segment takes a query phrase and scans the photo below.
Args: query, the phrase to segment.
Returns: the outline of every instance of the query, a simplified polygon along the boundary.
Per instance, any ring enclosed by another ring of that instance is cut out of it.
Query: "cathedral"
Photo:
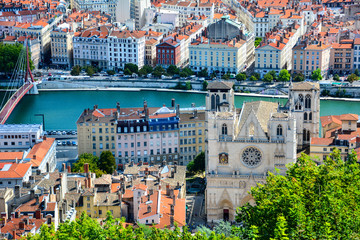
[[[207,222],[216,222],[220,220],[235,221],[236,208],[248,202],[255,203],[248,191],[258,183],[264,183],[268,172],[278,168],[283,175],[286,170],[286,164],[296,162],[297,149],[301,149],[309,145],[311,137],[319,137],[319,131],[320,91],[318,83],[303,82],[289,84],[289,100],[284,107],[275,102],[259,101],[244,103],[241,109],[235,108],[234,99],[233,82],[213,82],[208,85],[208,92],[206,98],[206,114],[207,134],[206,157],[206,171],[207,187],[205,192],[207,217]]]

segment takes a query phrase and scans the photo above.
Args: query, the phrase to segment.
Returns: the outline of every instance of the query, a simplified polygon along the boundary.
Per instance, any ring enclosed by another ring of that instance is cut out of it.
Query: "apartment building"
[[[115,109],[100,109],[96,106],[92,109],[85,109],[77,121],[79,149],[79,154],[86,153],[92,153],[93,155],[100,156],[101,152],[105,150],[111,151],[116,158],[118,163],[122,164],[132,162],[152,162],[160,163],[163,161],[172,162],[179,159],[179,123],[178,110],[175,110],[174,105],[171,109],[164,106],[160,108],[148,108],[146,101],[143,108],[121,108],[119,103]]]
[[[108,47],[108,69],[115,69],[119,68],[123,69],[126,63],[132,63],[137,65],[140,69],[145,63],[145,37],[146,31],[133,31],[126,30],[122,31],[111,31],[107,39]]]
[[[116,8],[118,0],[71,0],[71,7],[77,9],[75,10],[95,11],[99,11],[102,13],[106,13],[110,15],[113,21],[114,20],[116,19]]]
[[[154,39],[148,39],[150,40],[146,40],[145,45],[145,64],[154,67],[156,64],[156,47],[159,42],[158,40]]]
[[[353,50],[354,58],[353,69],[356,70],[354,69],[359,69],[360,71],[360,38],[355,38],[354,41],[354,45]]]
[[[353,55],[354,53],[353,48],[353,44],[351,43],[333,43],[330,55],[330,73],[332,73],[347,74],[352,72],[353,70],[353,66],[354,59]]]
[[[328,74],[330,63],[330,57],[331,45],[322,44],[321,40],[318,44],[311,44],[307,45],[307,43],[299,44],[294,47],[292,53],[292,67],[293,65],[292,73],[301,73],[305,76],[309,78],[314,70],[320,69],[323,77],[324,77]]]
[[[200,153],[205,150],[205,109],[201,108],[197,108],[193,108],[185,109],[181,109],[180,118],[180,158],[179,165],[186,165],[196,157]]]
[[[82,32],[78,35],[74,36],[73,41],[73,53],[74,65],[85,66],[91,65],[97,67],[104,69],[108,69],[108,35],[110,31],[110,27],[104,26],[100,26],[102,27],[97,27],[88,29]]]
[[[208,26],[206,32],[206,37],[200,37],[195,41],[193,41],[189,47],[190,55],[190,67],[196,72],[201,71],[201,69],[207,68],[210,73],[216,72],[217,73],[232,73],[236,74],[239,72],[246,70],[246,68],[252,65],[254,61],[254,34],[247,32],[243,24],[230,20],[228,15],[224,16],[218,21]]]
[[[145,14],[145,9],[151,7],[151,5],[150,0],[130,0],[130,18],[135,20],[135,29],[139,30],[140,29],[144,26],[146,21]]]
[[[61,14],[56,15],[56,17],[53,15],[47,14],[47,16],[32,22],[18,23],[13,27],[15,36],[30,36],[35,37],[39,39],[40,43],[41,62],[44,62],[47,57],[50,57],[51,43],[51,39],[50,34],[54,27],[63,19],[63,15]]]
[[[265,11],[261,11],[261,12],[255,14],[254,18],[253,18],[255,34],[256,37],[265,37],[265,35],[269,30],[269,16]]]
[[[186,1],[175,0],[171,1],[163,2],[159,8],[167,10],[178,11],[179,13],[179,25],[182,26],[186,23],[188,17],[192,15],[203,15],[210,19],[213,19],[214,15],[214,10],[215,8],[214,3],[206,2]]]
[[[53,64],[64,67],[65,68],[70,68],[73,64],[73,42],[74,32],[69,23],[64,23],[60,24],[57,28],[52,31],[50,35],[51,39],[51,54],[52,64]]]
[[[38,142],[42,141],[41,136],[42,138],[43,132],[42,125],[36,124],[7,124],[3,125],[0,125],[0,151],[11,151],[15,150],[17,151],[22,150],[24,151],[34,146]]]
[[[255,66],[255,71],[259,73],[263,77],[267,72],[274,71],[279,73],[281,69],[292,70],[292,58],[288,56],[292,56],[292,49],[300,36],[300,26],[294,24],[285,31],[284,29],[274,32],[268,33],[265,39],[255,50],[255,59],[256,57]]]
[[[178,67],[180,67],[182,63],[181,60],[181,49],[180,42],[182,42],[175,37],[174,39],[170,38],[167,39],[160,43],[156,46],[156,54],[157,64],[162,66],[166,68],[171,65],[175,65]]]

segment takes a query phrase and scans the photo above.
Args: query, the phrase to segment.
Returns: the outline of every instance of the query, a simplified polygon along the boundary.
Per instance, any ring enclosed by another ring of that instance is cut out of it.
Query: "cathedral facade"
[[[207,144],[206,151],[206,172],[207,186],[205,196],[206,200],[207,222],[215,222],[220,220],[235,221],[236,208],[248,202],[254,203],[249,191],[258,183],[264,183],[268,172],[278,168],[281,174],[285,173],[287,164],[296,162],[297,146],[304,146],[309,142],[308,137],[319,135],[319,99],[319,86],[311,83],[298,83],[290,86],[289,101],[285,106],[281,106],[277,103],[264,101],[244,102],[242,109],[236,109],[234,102],[234,94],[231,82],[214,82],[209,84],[206,99]]]

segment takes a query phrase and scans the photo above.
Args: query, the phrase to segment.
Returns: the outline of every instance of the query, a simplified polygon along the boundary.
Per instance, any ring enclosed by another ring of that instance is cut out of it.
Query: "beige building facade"
[[[186,111],[181,110],[180,117],[180,132],[179,136],[180,146],[180,158],[179,165],[186,165],[196,157],[200,153],[205,150],[205,111],[194,108],[195,109],[190,109]]]
[[[51,55],[52,63],[58,65],[63,66],[69,68],[74,64],[72,64],[73,48],[73,42],[74,32],[70,29],[68,24],[63,24],[65,25],[60,26],[56,29],[52,31],[50,35],[51,39]]]
[[[330,68],[333,74],[338,73],[342,74],[345,73],[350,73],[353,69],[353,44],[347,43],[333,43],[332,46],[330,62]]]
[[[321,70],[321,74],[324,78],[328,74],[330,63],[330,55],[331,45],[325,45],[320,42],[319,44],[303,45],[298,45],[293,48],[292,56],[293,62],[293,73],[301,73],[307,77],[311,77],[313,71],[319,69]]]

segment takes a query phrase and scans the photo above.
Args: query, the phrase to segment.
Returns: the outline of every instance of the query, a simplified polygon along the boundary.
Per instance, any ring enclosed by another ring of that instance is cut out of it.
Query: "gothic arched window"
[[[302,104],[303,100],[303,95],[301,94],[299,94],[299,100]]]
[[[301,105],[302,104],[298,101],[295,106],[295,110],[301,110],[302,109]]]
[[[224,92],[223,96],[223,100],[226,100],[226,94]]]
[[[228,133],[227,125],[224,123],[222,126],[222,135],[227,135]]]
[[[306,133],[307,133],[306,129],[303,129],[303,141],[306,141]]]
[[[309,115],[309,119],[311,122],[312,118],[312,113],[310,111]]]
[[[308,93],[308,95],[306,95],[305,100],[305,107],[306,109],[310,109],[311,107],[311,97]]]
[[[283,129],[281,125],[279,124],[277,127],[277,136],[282,136],[283,134]]]
[[[306,112],[304,114],[304,120],[307,121],[308,120],[308,116]]]
[[[218,110],[220,106],[220,96],[218,95],[216,95],[216,110]]]
[[[215,95],[212,95],[211,98],[211,109],[212,111],[216,110]]]

